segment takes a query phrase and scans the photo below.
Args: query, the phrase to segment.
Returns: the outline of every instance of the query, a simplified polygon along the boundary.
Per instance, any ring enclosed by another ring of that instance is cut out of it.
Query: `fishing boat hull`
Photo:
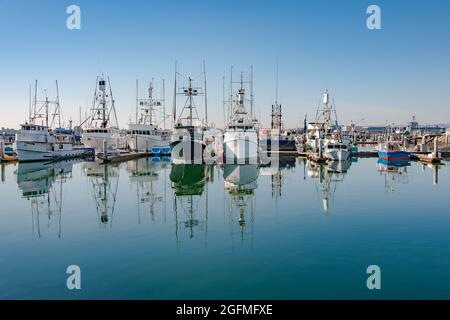
[[[68,148],[67,146],[65,147],[69,149],[54,150],[55,146],[49,143],[43,143],[29,142],[17,141],[16,146],[17,157],[20,162],[50,161],[55,161],[59,160],[75,158],[93,155],[93,149],[85,148]]]
[[[224,137],[224,163],[238,163],[242,164],[247,163],[257,163],[258,157],[258,149],[257,136],[256,132],[225,132]]]
[[[115,149],[121,149],[125,148],[125,139],[118,132],[114,133],[108,132],[109,133],[91,132],[87,132],[82,135],[81,141],[85,147],[94,149],[96,153],[103,153],[103,145],[104,141],[106,141],[108,149],[114,148]]]
[[[352,153],[348,150],[344,150],[340,149],[341,150],[332,150],[324,152],[324,156],[329,159],[333,161],[344,161],[348,160],[351,154]]]
[[[184,141],[179,141],[171,142],[170,146],[171,152],[172,162],[175,164],[203,164],[203,153],[205,146],[203,142],[196,140],[186,141],[182,140]]]
[[[132,150],[140,152],[150,152],[158,148],[161,150],[168,150],[170,142],[168,139],[164,140],[159,136],[134,135],[128,135],[127,138],[127,146]],[[170,152],[170,150],[167,151]]]

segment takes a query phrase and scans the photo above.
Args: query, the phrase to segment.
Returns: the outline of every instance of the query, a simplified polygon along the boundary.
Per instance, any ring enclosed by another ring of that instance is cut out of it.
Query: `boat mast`
[[[106,91],[105,82],[102,78],[101,82],[102,82],[100,89],[102,92],[102,128],[106,128],[107,123],[106,118]]]
[[[205,61],[203,61],[203,65],[204,83],[204,91],[205,97],[204,95],[205,101],[205,118],[206,122],[205,124],[207,127],[208,123],[208,116],[207,99],[207,85],[206,72]]]
[[[154,108],[153,91],[154,87],[153,86],[153,77],[152,80],[149,85],[148,92],[149,90],[149,102],[150,106],[149,115],[149,123],[150,125],[154,125],[153,118]]]
[[[139,86],[138,88],[139,84],[138,85],[139,81],[137,78],[136,80],[136,102],[135,119],[135,123],[138,124],[138,118],[139,102]]]
[[[226,120],[225,103],[226,103],[225,100],[225,78],[223,75],[222,80],[223,84],[222,82],[223,98],[222,96],[223,101],[222,105],[223,109],[223,115],[224,127],[226,127]]]
[[[29,113],[28,118],[31,119],[32,109],[32,91],[31,84],[29,84]]]
[[[116,111],[115,106],[115,101],[113,97],[112,89],[109,76],[108,77],[108,83],[110,91],[111,104],[111,108],[113,112],[115,123],[115,124],[118,129],[119,123],[118,125],[118,120]],[[108,113],[108,117],[109,119],[109,115]],[[105,103],[106,105],[106,102]]]
[[[37,86],[38,82],[39,81],[35,80],[34,96],[33,103],[33,110],[31,115],[30,116],[30,120],[29,118],[30,123],[35,124],[36,112],[37,112],[36,108],[37,100]]]
[[[276,95],[275,104],[278,105],[278,63],[276,66]]]
[[[49,101],[48,97],[47,90],[43,90],[45,91],[45,123],[47,128],[48,126],[48,119],[49,121],[48,113],[48,109]]]
[[[166,127],[166,111],[165,94],[165,79],[162,79],[162,92],[163,114],[163,128],[165,131]]]
[[[253,114],[253,105],[254,101],[253,86],[253,68],[254,67],[250,66],[250,115],[252,122],[254,117]]]
[[[231,66],[230,71],[230,93],[229,91],[230,98],[228,106],[228,116],[229,122],[233,114],[233,66]]]
[[[189,125],[192,126],[192,119],[193,115],[192,110],[192,80],[189,76],[189,89],[188,87],[189,93]]]
[[[53,116],[52,123],[53,123],[55,117],[57,116],[58,118],[58,127],[61,128],[62,128],[61,119],[61,112],[59,100],[59,91],[58,80],[55,81],[56,85],[56,94],[57,92],[56,101],[56,105],[54,117]]]
[[[174,86],[174,94],[173,103],[172,118],[173,124],[172,122],[172,127],[174,127],[176,122],[176,105],[177,87],[177,61],[175,61],[175,69]]]

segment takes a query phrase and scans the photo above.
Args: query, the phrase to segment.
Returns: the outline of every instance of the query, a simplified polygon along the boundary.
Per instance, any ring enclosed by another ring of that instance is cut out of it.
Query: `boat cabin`
[[[45,133],[49,131],[48,127],[46,126],[37,125],[33,124],[27,124],[27,123],[21,125],[21,131],[31,131]]]

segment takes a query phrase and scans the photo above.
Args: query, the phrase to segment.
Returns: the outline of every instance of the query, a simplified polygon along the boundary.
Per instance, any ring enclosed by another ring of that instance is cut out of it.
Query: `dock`
[[[358,151],[356,152],[352,152],[351,155],[352,157],[363,158],[377,158],[378,156],[378,152],[376,151]]]
[[[419,153],[415,153],[411,154],[411,160],[419,161],[424,163],[437,164],[441,163],[442,159],[442,158],[432,153],[425,154]]]
[[[107,155],[106,157],[101,153],[100,152],[97,156],[101,163],[117,163],[136,159],[148,157],[170,157],[170,154],[160,154],[162,153],[157,154],[150,152],[123,152],[116,155]]]
[[[320,157],[319,154],[309,151],[305,151],[307,152],[298,152],[297,155],[302,158],[306,158],[309,160],[319,163],[325,163],[329,160],[328,159],[324,157]]]

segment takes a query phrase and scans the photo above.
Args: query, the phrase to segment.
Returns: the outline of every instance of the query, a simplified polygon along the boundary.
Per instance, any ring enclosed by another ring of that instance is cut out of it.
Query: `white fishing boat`
[[[307,145],[317,153],[322,146],[323,156],[334,161],[345,161],[351,156],[351,143],[349,139],[343,135],[341,128],[337,120],[336,110],[334,106],[330,101],[330,96],[327,89],[324,93],[322,105],[318,107],[315,122],[308,123],[307,132]]]
[[[207,110],[206,87],[206,75],[205,78],[205,84],[203,88],[193,86],[193,79],[189,77],[187,87],[177,88],[177,79],[178,73],[175,71],[175,89],[173,111],[173,116],[174,126],[170,141],[172,162],[176,164],[202,164],[204,161],[203,153],[207,144],[211,142],[210,139],[205,138],[210,135],[206,134],[209,129],[207,125]],[[205,104],[205,121],[201,120],[194,102],[194,98],[198,96],[203,96]],[[187,97],[182,109],[177,119],[177,95],[181,95]]]
[[[160,127],[161,122],[165,124],[166,116],[164,107],[165,103],[164,99],[155,99],[153,82],[150,82],[148,88],[148,98],[139,98],[138,90],[139,86],[138,82],[136,82],[136,89],[137,93],[136,102],[136,121],[128,125],[127,140],[127,145],[129,149],[141,152],[151,152],[155,154],[170,154],[170,149],[169,145],[171,135],[170,131]]]
[[[117,153],[119,149],[125,148],[126,135],[121,132],[118,126],[117,116],[115,108],[115,104],[109,79],[108,80],[108,85],[109,89],[107,92],[107,84],[103,77],[97,78],[95,91],[90,116],[85,120],[88,124],[83,130],[81,141],[86,147],[95,149],[96,153],[104,153],[104,147],[106,147],[108,154],[112,154]]]
[[[247,163],[257,163],[259,147],[258,144],[258,135],[255,126],[255,122],[252,117],[252,99],[253,95],[251,94],[250,104],[251,108],[250,112],[247,111],[245,103],[245,93],[243,77],[241,72],[240,86],[236,97],[230,99],[231,109],[229,120],[224,133],[224,159],[225,163],[238,163],[242,164]],[[252,80],[250,80],[250,89],[252,86]],[[231,85],[233,82],[231,79]]]
[[[30,101],[29,119],[25,124],[21,124],[20,129],[16,134],[15,148],[19,161],[23,162],[36,161],[52,161],[72,158],[86,156],[92,154],[92,150],[76,146],[75,138],[72,131],[67,129],[62,129],[61,116],[61,108],[59,103],[58,82],[56,82],[57,96],[53,102],[46,96],[44,101],[37,101],[37,82],[36,80],[34,98],[32,104]],[[54,111],[50,111],[51,106],[54,106]],[[37,123],[41,119],[41,124]],[[51,129],[57,126],[55,129]]]

